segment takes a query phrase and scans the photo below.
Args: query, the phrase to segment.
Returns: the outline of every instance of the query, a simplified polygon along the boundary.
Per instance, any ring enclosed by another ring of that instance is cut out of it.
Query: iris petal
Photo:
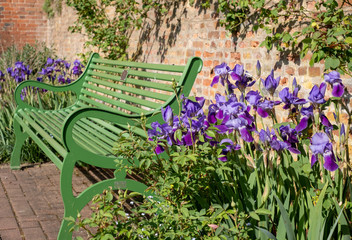
[[[216,75],[213,79],[213,80],[210,86],[213,87],[213,85],[217,84],[219,81],[219,75]]]
[[[302,131],[307,128],[308,124],[308,117],[304,116],[306,117],[303,117],[298,125],[296,126],[295,130],[298,132]]]
[[[334,170],[338,169],[338,165],[337,165],[335,157],[333,152],[331,151],[327,151],[329,152],[324,153],[324,168],[330,171],[336,171]]]
[[[333,84],[332,96],[333,95],[335,97],[341,97],[344,93],[344,85],[341,83],[337,83],[339,82]]]

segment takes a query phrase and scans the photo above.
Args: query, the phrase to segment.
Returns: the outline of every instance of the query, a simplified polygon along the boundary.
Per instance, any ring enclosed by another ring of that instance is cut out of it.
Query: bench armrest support
[[[79,146],[73,138],[73,130],[75,125],[80,119],[89,118],[96,118],[108,121],[114,124],[128,126],[126,125],[134,126],[137,124],[136,120],[137,118],[127,114],[123,114],[101,109],[93,108],[81,108],[71,113],[65,120],[62,130],[62,141],[64,145],[68,152],[76,152],[72,149],[83,148]],[[146,137],[145,131],[141,130],[135,133],[143,137]]]

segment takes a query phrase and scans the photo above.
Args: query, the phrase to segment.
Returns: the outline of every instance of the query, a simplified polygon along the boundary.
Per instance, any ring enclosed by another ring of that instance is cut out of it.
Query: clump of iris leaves
[[[203,97],[179,98],[180,112],[176,113],[169,107],[161,110],[164,122],[154,122],[145,128],[148,139],[144,139],[132,134],[122,135],[115,149],[117,155],[131,160],[132,167],[123,166],[117,159],[121,171],[139,175],[153,194],[143,199],[136,197],[137,193],[119,191],[115,201],[110,190],[94,199],[93,216],[85,219],[80,218],[73,229],[84,228],[92,239],[298,239],[349,239],[352,232],[351,215],[352,204],[351,165],[348,146],[348,139],[351,132],[351,112],[349,95],[339,73],[335,71],[324,74],[324,80],[319,86],[314,85],[306,98],[300,96],[300,87],[294,78],[291,89],[285,86],[279,93],[280,77],[275,78],[273,70],[267,77],[261,78],[261,67],[258,61],[256,77],[252,76],[239,64],[232,69],[225,63],[215,67],[215,76],[211,85],[222,84],[226,94],[217,94],[207,108]],[[287,113],[286,122],[278,122],[277,111],[283,116]],[[255,83],[259,83],[258,90],[250,90]],[[330,93],[331,97],[327,97],[327,88]],[[89,229],[94,226],[96,231]]]

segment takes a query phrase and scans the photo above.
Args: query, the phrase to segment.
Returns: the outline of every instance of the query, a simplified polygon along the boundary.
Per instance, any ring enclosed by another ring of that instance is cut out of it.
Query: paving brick
[[[34,220],[31,220],[27,221],[20,221],[19,224],[21,228],[36,228],[40,227],[39,221]]]
[[[43,231],[40,227],[36,227],[34,228],[24,228],[23,230],[24,236],[26,240],[45,240],[47,239]]]
[[[50,221],[41,221],[40,224],[46,235],[52,235],[57,236],[59,231],[59,227],[61,224],[62,223],[58,220],[52,220]]]
[[[17,229],[18,227],[17,223],[14,217],[12,218],[6,218],[0,217],[0,230]]]
[[[15,240],[19,239],[17,240],[23,239],[21,235],[19,230],[17,229],[11,229],[9,230],[0,230],[0,235],[2,240]]]
[[[1,208],[0,213],[0,217],[14,217],[14,213],[13,212],[10,204],[8,199],[3,197],[0,197],[0,204]]]

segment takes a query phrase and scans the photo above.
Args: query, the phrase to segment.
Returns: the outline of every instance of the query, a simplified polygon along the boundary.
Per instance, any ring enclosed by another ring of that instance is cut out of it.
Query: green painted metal
[[[154,121],[162,121],[160,108],[169,105],[177,112],[179,107],[176,99],[183,94],[188,97],[196,77],[202,68],[202,59],[195,57],[190,59],[185,66],[129,62],[101,59],[98,54],[93,54],[90,59],[84,72],[78,80],[65,86],[54,86],[35,81],[24,81],[15,89],[15,98],[17,105],[14,117],[14,129],[16,136],[16,142],[11,158],[11,169],[20,169],[20,159],[22,144],[30,136],[61,171],[60,182],[60,187],[65,209],[64,216],[58,238],[62,240],[72,239],[68,218],[76,219],[77,215],[81,210],[93,197],[109,187],[116,189],[126,189],[148,195],[153,195],[147,191],[147,186],[131,179],[126,179],[126,173],[120,170],[115,172],[115,177],[92,185],[78,196],[73,196],[72,183],[73,169],[78,160],[94,166],[103,168],[116,169],[116,159],[120,159],[125,165],[129,165],[133,162],[137,162],[137,159],[125,159],[112,155],[112,147],[118,139],[118,134],[132,126],[133,133],[146,138],[146,132],[136,124],[142,114],[147,117],[148,125]],[[77,101],[71,106],[58,110],[46,110],[34,108],[21,100],[20,93],[25,87],[35,87],[42,88],[52,91],[73,91],[77,96]],[[174,94],[171,86],[173,78],[178,83],[177,92]],[[121,80],[120,74],[127,68],[127,78]],[[159,79],[165,81],[160,83]]]

